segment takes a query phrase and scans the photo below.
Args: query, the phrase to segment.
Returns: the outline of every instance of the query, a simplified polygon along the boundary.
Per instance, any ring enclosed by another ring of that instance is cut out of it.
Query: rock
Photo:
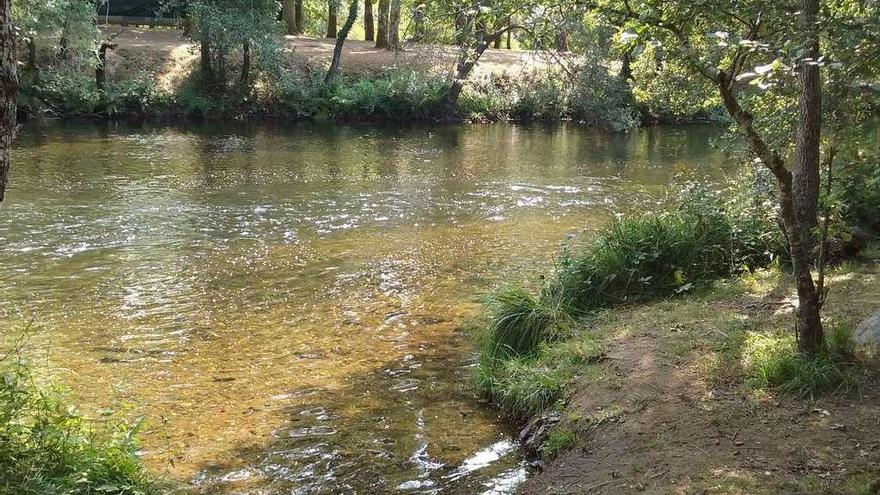
[[[856,343],[863,345],[869,346],[875,349],[880,348],[880,312],[876,312],[871,316],[859,323],[854,333],[853,337]]]

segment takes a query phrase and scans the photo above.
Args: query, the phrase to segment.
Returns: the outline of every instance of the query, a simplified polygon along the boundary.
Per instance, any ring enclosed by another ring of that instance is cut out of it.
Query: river
[[[479,325],[480,299],[493,288],[512,281],[537,287],[566,239],[586,240],[614,215],[662,197],[677,172],[717,177],[725,158],[708,144],[721,130],[710,127],[649,128],[623,136],[574,125],[400,127],[258,124],[162,127],[91,124],[28,123],[17,140],[8,199],[0,210],[0,347],[9,345],[27,330],[29,358],[65,383],[86,412],[108,408],[128,417],[142,416],[141,455],[151,469],[203,493],[292,494],[355,493],[509,493],[526,474],[526,464],[505,424],[471,390],[474,333]]]

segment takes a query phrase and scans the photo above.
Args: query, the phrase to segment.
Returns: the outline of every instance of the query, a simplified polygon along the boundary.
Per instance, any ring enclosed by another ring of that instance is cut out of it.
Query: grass
[[[52,385],[40,386],[27,366],[21,363],[6,364],[0,372],[0,474],[0,495],[146,495],[164,493],[166,488],[147,473],[136,454],[135,436],[138,425],[105,417],[100,422],[87,419],[70,406],[62,389]]]
[[[596,335],[586,332],[579,332],[573,339],[541,344],[535,352],[529,355],[510,358],[497,358],[487,354],[482,354],[477,367],[477,386],[480,391],[491,398],[502,411],[513,417],[524,417],[536,415],[560,403],[565,396],[568,387],[577,377],[592,373],[599,374],[599,367],[589,366],[602,356],[603,350],[600,340]]]
[[[487,299],[488,321],[482,340],[478,372],[478,387],[506,412],[514,416],[534,415],[560,402],[564,397],[568,385],[584,362],[597,357],[601,351],[600,334],[591,335],[587,321],[596,311],[628,303],[648,301],[692,292],[748,267],[769,263],[768,231],[777,228],[772,222],[751,220],[746,228],[733,223],[749,206],[727,202],[703,188],[693,187],[674,207],[663,213],[651,213],[615,222],[578,256],[563,250],[554,274],[537,297],[520,287],[507,285]],[[588,352],[576,350],[569,345],[586,345]]]
[[[794,337],[789,333],[764,334],[753,332],[748,332],[744,343],[742,359],[750,375],[747,383],[752,387],[758,389],[771,388],[800,397],[811,398],[830,392],[840,392],[847,393],[858,389],[861,379],[862,369],[856,355],[851,330],[847,327],[836,327],[827,332],[824,351],[815,356],[807,356],[797,351]]]
[[[552,460],[560,453],[569,449],[575,445],[576,441],[576,434],[572,429],[565,427],[559,427],[550,432],[539,449],[542,458],[546,460]]]

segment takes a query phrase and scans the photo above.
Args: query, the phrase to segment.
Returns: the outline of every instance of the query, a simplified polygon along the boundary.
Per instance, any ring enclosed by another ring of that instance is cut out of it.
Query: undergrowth
[[[789,332],[781,334],[770,334],[750,332],[746,335],[743,348],[743,363],[749,374],[748,385],[758,389],[774,388],[785,393],[807,398],[813,398],[824,393],[835,392],[847,393],[859,389],[863,370],[856,355],[851,328],[839,326],[831,329],[826,333],[825,348],[817,356],[808,356],[798,352],[794,336]]]
[[[166,489],[146,472],[136,454],[135,435],[138,425],[105,417],[101,421],[89,420],[70,406],[63,390],[53,385],[39,385],[29,368],[21,363],[10,363],[0,368],[0,495],[146,495],[164,493]]]

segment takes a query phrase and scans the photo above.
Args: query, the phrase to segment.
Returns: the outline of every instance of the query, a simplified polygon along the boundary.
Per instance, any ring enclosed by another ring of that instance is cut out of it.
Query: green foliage
[[[40,85],[35,89],[35,93],[39,96],[48,107],[62,114],[83,114],[92,113],[101,100],[101,95],[95,85],[94,76],[90,77],[81,70],[66,70],[60,69],[46,72],[41,79]]]
[[[550,460],[554,458],[560,453],[573,447],[576,441],[576,436],[574,431],[566,427],[561,427],[552,430],[547,437],[539,449],[542,457],[546,460]]]
[[[808,356],[797,351],[797,347],[793,335],[789,334],[770,335],[758,333],[749,333],[746,337],[743,348],[743,364],[751,376],[749,383],[754,388],[775,388],[785,393],[812,398],[828,392],[848,392],[858,388],[861,379],[859,363],[855,355],[855,347],[850,329],[846,327],[833,328],[827,333],[824,350],[816,356]]]
[[[42,77],[40,83],[33,91],[43,104],[57,113],[78,115],[102,112],[110,115],[129,114],[140,114],[165,108],[169,103],[169,98],[160,94],[155,88],[153,78],[148,74],[140,74],[135,77],[119,81],[107,81],[105,91],[100,91],[96,88],[94,76],[80,70],[55,70],[46,72]]]
[[[535,353],[517,357],[499,358],[482,353],[477,368],[477,387],[484,394],[492,398],[502,411],[513,417],[525,417],[538,414],[560,402],[564,397],[568,385],[580,374],[585,372],[584,365],[596,361],[602,354],[602,346],[596,336],[582,330],[566,341],[542,342]]]
[[[836,196],[842,204],[842,216],[847,224],[872,229],[880,233],[880,178],[880,153],[871,153],[862,151],[846,163],[837,167],[837,178],[834,184]]]
[[[17,495],[144,495],[160,492],[160,487],[144,470],[136,454],[135,434],[138,426],[123,422],[115,422],[108,418],[99,423],[88,420],[68,405],[63,391],[54,386],[40,387],[35,382],[35,378],[25,365],[18,363],[5,366],[0,372],[0,494]]]
[[[664,122],[693,120],[701,117],[713,120],[718,120],[720,101],[707,79],[695,78],[687,65],[676,59],[669,60],[663,58],[660,48],[650,43],[638,47],[634,52],[632,92],[635,100],[642,111],[649,119]]]
[[[397,121],[430,119],[437,115],[448,85],[445,78],[424,72],[399,70],[388,72],[374,78],[361,78],[339,77],[329,84],[324,84],[322,73],[316,72],[300,78],[283,78],[275,89],[286,110],[302,117],[328,116],[345,119],[380,119]]]
[[[492,359],[529,355],[536,352],[540,343],[552,340],[570,331],[571,319],[563,308],[555,307],[539,302],[524,289],[516,286],[508,286],[490,295],[487,301],[487,306],[489,313],[489,325],[483,339],[483,353]]]
[[[616,221],[578,256],[564,248],[554,274],[536,299],[522,288],[510,287],[499,290],[487,301],[488,319],[477,370],[479,388],[510,415],[536,414],[563,399],[566,386],[580,370],[582,363],[595,359],[602,352],[594,337],[583,331],[585,318],[597,310],[628,302],[642,301],[685,293],[701,284],[745,270],[766,265],[781,251],[781,239],[774,221],[772,208],[748,195],[740,185],[717,194],[699,184],[687,184],[671,209],[661,213],[652,213]]]
[[[458,110],[460,115],[473,120],[494,120],[508,118],[519,120],[549,120],[570,119],[617,131],[631,130],[639,125],[639,119],[626,82],[609,74],[606,68],[600,65],[582,65],[574,76],[567,76],[554,72],[526,72],[516,78],[507,74],[497,74],[470,82],[459,101]]]

